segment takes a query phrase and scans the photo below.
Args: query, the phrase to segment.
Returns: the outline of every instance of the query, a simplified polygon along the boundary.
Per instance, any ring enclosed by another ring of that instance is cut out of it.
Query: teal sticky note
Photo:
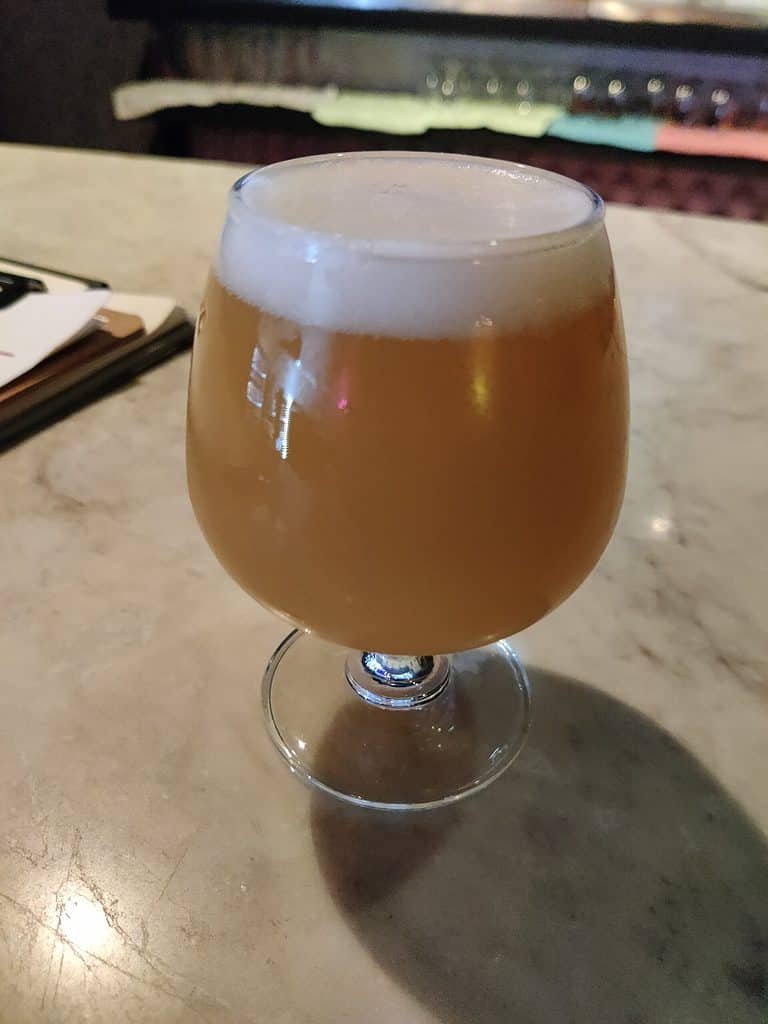
[[[604,145],[631,150],[646,152],[654,152],[657,130],[663,122],[654,118],[631,115],[620,117],[566,114],[555,121],[548,128],[549,135],[575,142]]]

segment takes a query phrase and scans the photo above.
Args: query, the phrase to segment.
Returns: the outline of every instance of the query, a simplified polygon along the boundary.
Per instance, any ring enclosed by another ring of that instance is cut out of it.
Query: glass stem
[[[362,663],[365,671],[379,683],[400,687],[406,687],[420,682],[434,669],[434,658],[430,656],[400,656],[369,652],[362,652]]]
[[[391,655],[374,652],[356,652],[349,655],[346,664],[346,675],[348,682],[361,698],[380,707],[405,710],[419,707],[434,699],[442,693],[448,683],[450,675],[450,661],[447,657],[426,655],[419,656]]]

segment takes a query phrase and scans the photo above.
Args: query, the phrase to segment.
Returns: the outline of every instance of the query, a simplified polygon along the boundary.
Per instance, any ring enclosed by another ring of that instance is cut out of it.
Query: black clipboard
[[[140,330],[124,338],[111,338],[106,331],[99,331],[54,353],[27,373],[0,388],[0,452],[114,390],[128,384],[150,369],[189,347],[193,339],[194,326],[178,307],[167,323],[149,336]],[[27,276],[40,273],[79,283],[86,289],[110,287],[102,281],[0,256],[0,262],[11,265]]]

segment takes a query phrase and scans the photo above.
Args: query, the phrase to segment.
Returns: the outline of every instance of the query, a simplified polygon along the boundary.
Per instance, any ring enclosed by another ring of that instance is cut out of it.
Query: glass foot
[[[262,699],[270,735],[293,772],[305,781],[337,797],[361,805],[395,810],[426,809],[461,799],[487,786],[511,764],[523,745],[532,719],[529,681],[512,648],[505,641],[445,658],[417,659],[429,663],[414,686],[413,700],[409,700],[409,687],[393,679],[392,701],[386,700],[387,688],[370,680],[365,662],[378,656],[355,653],[297,629],[283,641],[271,658],[263,678]]]

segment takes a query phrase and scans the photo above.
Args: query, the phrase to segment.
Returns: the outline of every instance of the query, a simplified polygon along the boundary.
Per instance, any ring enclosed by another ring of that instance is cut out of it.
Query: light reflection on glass
[[[263,369],[263,358],[260,350],[258,346],[254,348],[251,359],[251,366],[248,384],[247,385],[247,398],[256,408],[261,409],[263,405],[267,374],[265,369]]]
[[[289,441],[291,414],[294,402],[293,395],[285,395],[280,414],[280,426],[277,437],[275,441],[275,448],[279,453],[282,460],[287,460],[289,451]]]
[[[487,412],[489,404],[489,388],[488,379],[484,369],[479,368],[472,377],[472,387],[473,403],[478,411],[482,413]]]
[[[300,385],[301,359],[283,360],[276,369],[268,370],[261,349],[257,345],[252,352],[249,378],[246,390],[247,400],[259,410],[267,408],[266,422],[270,438],[282,460],[287,460],[289,454],[291,418],[296,395]]]
[[[337,393],[338,395],[336,406],[338,410],[344,412],[349,407],[349,372],[346,366],[341,369],[339,376]]]
[[[281,364],[280,372],[277,379],[281,381],[281,394],[274,400],[279,408],[278,419],[279,425],[274,442],[276,449],[279,453],[282,460],[287,460],[289,455],[291,419],[295,401],[301,385],[301,358],[287,360]]]
[[[494,326],[493,320],[485,316],[480,316],[474,325],[477,333],[477,339],[471,350],[471,379],[470,384],[472,405],[482,416],[487,414],[491,404],[492,374],[492,362],[491,351],[484,339],[488,337]]]

